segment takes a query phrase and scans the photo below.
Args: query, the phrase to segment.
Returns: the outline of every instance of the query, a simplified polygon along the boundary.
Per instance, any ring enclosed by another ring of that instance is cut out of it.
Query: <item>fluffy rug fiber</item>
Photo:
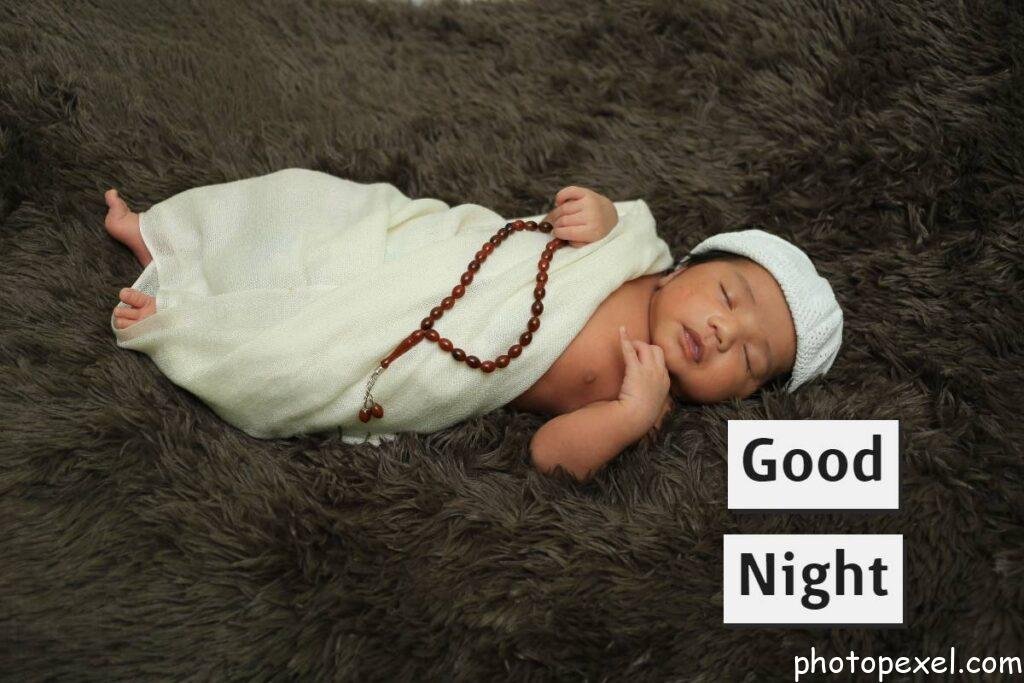
[[[4,2],[0,3],[0,608],[0,676],[14,680],[206,679],[475,680],[766,680],[790,676],[795,655],[817,653],[906,656],[1022,654],[1024,589],[1024,473],[1021,424],[1024,311],[1023,20],[1013,2],[714,2],[639,0],[411,5],[388,2]],[[162,375],[147,356],[117,349],[108,322],[119,292],[141,268],[104,230],[103,190],[115,186],[136,210],[192,187],[258,175],[294,165],[366,182],[390,181],[411,196],[480,203],[508,216],[545,211],[565,184],[589,186],[615,199],[645,197],[677,256],[711,233],[757,224],[802,246],[830,281],[847,315],[843,348],[830,375],[788,396],[775,389],[740,402],[687,407],[667,419],[661,435],[631,447],[589,483],[539,474],[530,467],[527,442],[544,418],[506,408],[431,435],[408,435],[382,448],[345,445],[336,433],[262,442],[234,429]],[[735,629],[722,626],[722,534],[766,533],[903,533],[906,547],[906,628]],[[903,508],[888,514],[733,514],[725,506],[725,433],[728,418],[900,419]]]

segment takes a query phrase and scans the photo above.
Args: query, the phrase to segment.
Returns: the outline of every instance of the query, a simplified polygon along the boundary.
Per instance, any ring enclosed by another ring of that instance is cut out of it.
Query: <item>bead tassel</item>
[[[384,414],[383,406],[372,399],[371,390],[379,375],[404,353],[424,339],[437,343],[442,352],[449,353],[456,361],[465,362],[468,367],[489,373],[508,366],[513,359],[520,357],[524,347],[531,343],[534,334],[540,327],[540,316],[545,308],[541,301],[546,294],[545,287],[548,280],[548,271],[554,252],[568,243],[560,238],[554,238],[546,244],[539,261],[531,313],[526,330],[519,336],[519,343],[511,345],[506,354],[499,355],[495,360],[482,360],[457,347],[452,340],[443,337],[433,327],[436,320],[440,318],[458,302],[472,282],[475,274],[493,251],[514,232],[526,230],[550,233],[554,227],[547,221],[541,222],[516,220],[507,224],[496,232],[476,253],[460,278],[460,283],[453,288],[450,296],[446,296],[421,322],[419,327],[402,340],[386,358],[382,359],[367,383],[363,406],[358,415],[360,420],[365,423],[372,418],[381,418]]]

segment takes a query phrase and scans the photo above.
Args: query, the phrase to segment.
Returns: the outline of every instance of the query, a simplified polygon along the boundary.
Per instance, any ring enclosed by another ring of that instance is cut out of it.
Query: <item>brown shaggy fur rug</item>
[[[411,5],[394,2],[77,2],[0,0],[0,628],[0,676],[12,680],[210,679],[265,680],[762,680],[789,677],[795,654],[909,655],[1022,654],[1024,589],[1024,466],[1022,458],[1024,287],[1024,18],[1016,3],[615,0]],[[727,404],[689,407],[668,418],[659,438],[634,445],[589,483],[541,475],[530,467],[527,442],[544,418],[506,408],[430,435],[407,435],[383,448],[347,446],[333,433],[267,441],[249,438],[162,376],[147,356],[117,349],[108,322],[119,289],[132,283],[141,267],[103,228],[103,190],[114,186],[138,210],[188,188],[259,175],[295,165],[365,182],[390,181],[410,196],[479,203],[508,216],[546,211],[556,191],[569,183],[591,187],[617,200],[644,197],[676,256],[710,234],[756,223],[801,245],[832,284],[847,316],[843,348],[829,376],[786,396],[779,389]],[[904,533],[906,549],[906,628],[734,629],[721,625],[723,533]],[[728,418],[900,419],[904,508],[888,514],[733,514],[725,506],[725,431]]]

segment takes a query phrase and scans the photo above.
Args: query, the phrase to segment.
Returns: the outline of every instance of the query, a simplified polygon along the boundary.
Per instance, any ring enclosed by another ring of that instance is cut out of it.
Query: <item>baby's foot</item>
[[[151,315],[156,312],[156,302],[155,297],[131,288],[123,288],[119,293],[119,298],[129,306],[119,306],[114,307],[115,327],[119,329],[123,329]]]
[[[127,205],[118,195],[116,189],[110,189],[105,194],[105,200],[109,208],[105,220],[105,226],[109,234],[129,247],[144,268],[153,258],[152,257],[141,236],[138,214],[131,211]]]

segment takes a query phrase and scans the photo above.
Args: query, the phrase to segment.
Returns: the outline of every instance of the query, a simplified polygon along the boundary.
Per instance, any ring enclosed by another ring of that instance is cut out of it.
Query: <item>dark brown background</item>
[[[647,0],[414,6],[357,2],[73,3],[0,1],[0,628],[0,676],[11,679],[413,679],[760,680],[790,677],[793,656],[818,652],[867,655],[1021,654],[1024,637],[1024,502],[1021,412],[1024,156],[1021,10],[996,2],[674,2]],[[431,435],[408,436],[382,449],[346,446],[335,433],[272,441],[250,439],[164,377],[147,356],[118,349],[108,323],[119,289],[134,281],[140,266],[103,228],[103,190],[115,186],[136,210],[191,187],[258,175],[294,165],[366,182],[390,181],[409,195],[483,204],[509,216],[542,212],[563,185],[584,184],[617,200],[645,197],[676,257],[710,234],[756,223],[801,245],[832,284],[847,316],[843,347],[826,381],[729,404],[689,407],[668,418],[661,437],[629,449],[588,485],[531,470],[527,442],[542,418],[504,409]],[[722,534],[759,533],[903,533],[906,545],[906,630],[733,630],[721,626]],[[725,431],[727,418],[900,419],[904,507],[899,513],[737,515],[725,509]]]

